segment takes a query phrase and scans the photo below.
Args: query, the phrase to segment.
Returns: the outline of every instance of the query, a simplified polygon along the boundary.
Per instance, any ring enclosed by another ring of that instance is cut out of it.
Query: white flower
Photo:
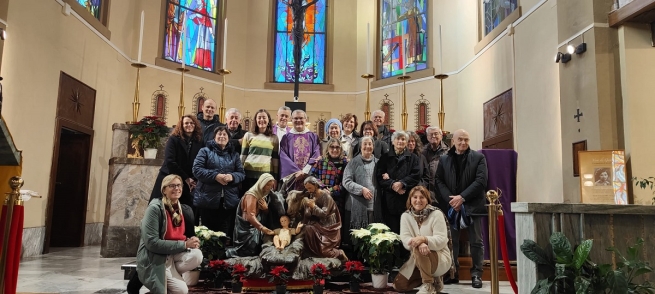
[[[382,231],[390,231],[390,228],[384,224],[380,223],[373,223],[369,225],[370,229],[376,229]]]
[[[223,237],[227,235],[223,232],[219,231],[215,232],[212,234],[217,237]]]
[[[204,226],[196,226],[196,229],[203,230],[208,230],[208,227]]]
[[[351,229],[351,235],[359,239],[364,237],[366,236],[370,236],[371,234],[372,233],[368,230],[363,228],[361,229]]]
[[[210,232],[206,231],[202,232],[201,233],[201,237],[205,239],[206,240],[210,240],[212,234]]]
[[[382,242],[385,241],[389,241],[393,243],[394,241],[398,241],[400,240],[399,236],[395,233],[391,232],[386,232],[384,233],[376,234],[371,237],[371,243],[378,245]]]

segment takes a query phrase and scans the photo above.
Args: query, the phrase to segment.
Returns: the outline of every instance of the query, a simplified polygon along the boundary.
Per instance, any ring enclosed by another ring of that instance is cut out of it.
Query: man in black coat
[[[202,128],[203,141],[204,146],[207,146],[207,141],[214,141],[214,131],[216,127],[223,125],[219,120],[219,115],[215,114],[216,110],[216,103],[213,99],[208,99],[204,101],[202,108],[202,113],[198,113],[197,118]]]
[[[240,123],[242,116],[237,108],[231,108],[226,111],[225,117],[226,119],[226,124],[228,128],[228,132],[230,137],[230,141],[232,145],[237,153],[241,154],[242,139],[248,130],[243,130]]]
[[[451,214],[460,212],[463,204],[467,215],[472,217],[472,223],[467,227],[473,265],[471,269],[472,283],[473,288],[482,288],[482,278],[483,249],[481,223],[482,215],[486,214],[485,203],[485,191],[487,183],[487,167],[484,155],[469,148],[469,133],[461,129],[454,132],[453,137],[453,146],[446,154],[441,156],[437,167],[436,184],[438,188],[440,202],[445,203],[439,206],[447,215],[452,208]],[[459,271],[459,261],[458,263],[460,230],[452,228],[456,224],[451,223],[451,229],[453,245],[453,257],[456,263],[457,270]],[[454,280],[446,281],[444,283],[459,283],[458,272]]]

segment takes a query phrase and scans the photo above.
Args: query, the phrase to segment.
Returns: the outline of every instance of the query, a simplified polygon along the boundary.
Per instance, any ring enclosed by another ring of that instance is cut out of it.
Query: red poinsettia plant
[[[247,271],[247,269],[244,265],[240,263],[237,263],[231,266],[231,274],[233,282],[233,283],[237,283],[244,279],[244,277]]]
[[[165,122],[159,116],[144,116],[141,120],[135,123],[130,126],[130,133],[131,139],[139,139],[139,145],[145,148],[159,148],[162,144],[161,140],[169,135],[169,129]]]
[[[277,285],[282,285],[286,284],[290,277],[289,274],[289,270],[285,267],[281,265],[273,267],[269,273],[269,283],[274,283]]]
[[[313,280],[315,285],[320,285],[320,282],[324,279],[331,279],[330,272],[325,265],[320,263],[315,263],[317,264],[312,265],[310,269],[310,274]]]
[[[213,260],[209,262],[209,267],[210,271],[214,274],[214,280],[223,279],[230,276],[229,274],[230,266],[223,260]]]
[[[426,129],[430,126],[426,124],[423,124],[416,130],[416,134],[420,136],[425,136],[426,134]]]
[[[364,265],[359,261],[347,261],[344,266],[344,270],[351,276],[351,280],[355,281],[356,280],[362,281],[361,277],[361,273],[365,270]]]

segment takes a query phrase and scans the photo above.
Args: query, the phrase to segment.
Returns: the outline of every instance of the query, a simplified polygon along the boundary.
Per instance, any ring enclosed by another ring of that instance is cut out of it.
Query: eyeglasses
[[[168,187],[172,189],[179,188],[183,187],[182,186],[182,184],[169,184]]]
[[[329,146],[330,149],[341,149],[341,146]]]
[[[440,133],[434,132],[436,133],[431,133],[427,136],[432,137],[437,137],[443,135]]]

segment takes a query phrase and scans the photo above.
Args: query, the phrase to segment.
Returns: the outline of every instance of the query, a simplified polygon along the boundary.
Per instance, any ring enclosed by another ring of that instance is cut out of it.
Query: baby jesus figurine
[[[280,217],[280,223],[282,226],[282,228],[274,230],[275,234],[273,241],[276,248],[281,251],[290,244],[291,240],[291,235],[295,235],[299,233],[303,225],[300,221],[296,229],[289,229],[289,224],[290,220],[288,216],[284,215]]]

